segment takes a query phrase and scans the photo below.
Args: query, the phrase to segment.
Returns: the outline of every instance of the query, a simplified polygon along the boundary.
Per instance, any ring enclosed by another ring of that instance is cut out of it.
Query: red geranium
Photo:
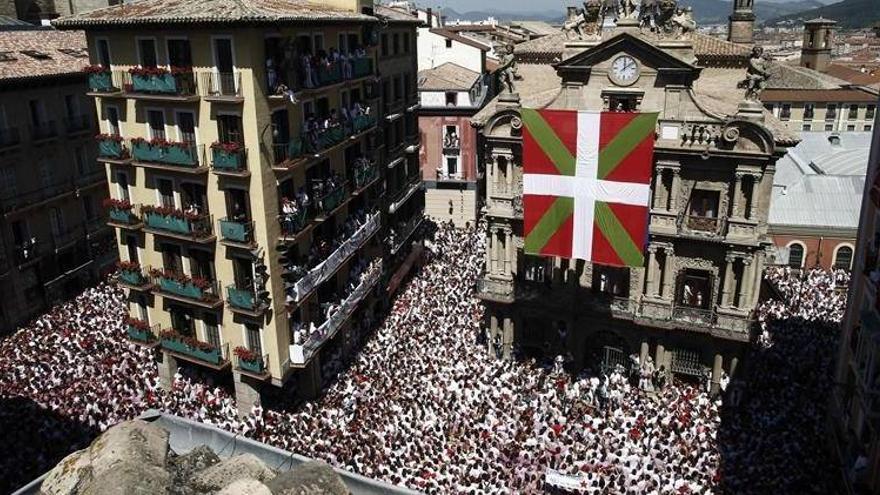
[[[212,285],[210,281],[204,278],[200,277],[193,277],[190,281],[191,284],[204,291],[210,289]]]
[[[102,203],[104,208],[109,209],[128,211],[132,210],[132,205],[129,201],[125,200],[120,200],[112,198],[105,198]]]
[[[257,361],[260,357],[253,351],[243,346],[239,346],[234,349],[234,353],[240,360],[249,362],[253,362]]]
[[[234,154],[239,152],[242,148],[241,144],[234,142],[222,142],[218,141],[211,144],[212,149],[222,150],[224,152],[228,154]]]
[[[94,138],[98,141],[106,141],[123,142],[123,137],[115,134],[105,134],[97,134]]]
[[[140,271],[140,267],[139,263],[130,261],[118,261],[116,264],[118,270],[123,271],[130,271],[128,272]]]
[[[162,67],[150,67],[136,66],[129,69],[129,73],[136,76],[146,77],[155,76],[161,76],[166,74],[170,71]]]
[[[149,331],[149,324],[141,319],[131,317],[127,317],[124,319],[124,323],[137,329],[143,331]]]

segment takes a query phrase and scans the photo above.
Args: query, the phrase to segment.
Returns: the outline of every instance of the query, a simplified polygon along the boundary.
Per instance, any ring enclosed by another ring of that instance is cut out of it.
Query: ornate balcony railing
[[[108,207],[108,223],[113,226],[132,228],[139,227],[142,221],[137,212],[137,205],[131,205],[131,208],[124,208]]]
[[[219,221],[221,240],[242,244],[250,244],[253,240],[253,235],[254,223],[247,221],[240,221],[224,218]]]
[[[415,231],[421,226],[424,220],[424,216],[422,211],[418,211],[401,226],[400,224],[392,228],[387,241],[391,254],[396,254],[412,236]]]
[[[316,330],[313,334],[308,336],[303,346],[296,344],[290,346],[290,358],[292,363],[296,365],[303,365],[310,360],[325,342],[332,338],[353,313],[359,304],[375,286],[381,278],[383,273],[381,260],[377,260],[368,270],[357,287],[341,302],[338,309],[322,324]]]
[[[206,99],[229,100],[238,100],[243,98],[241,87],[241,72],[226,73],[212,72],[205,72],[200,74],[200,84],[203,89]]]
[[[146,163],[153,163],[190,168],[198,168],[202,162],[201,158],[204,147],[193,143],[170,143],[166,145],[152,144],[146,140],[137,138],[131,140],[131,152],[132,158],[136,161]]]
[[[136,269],[132,268],[128,269],[120,269],[118,272],[118,281],[125,285],[133,287],[142,287],[149,284],[149,279],[141,268],[139,267]]]
[[[687,226],[689,230],[713,233],[718,231],[720,220],[718,217],[706,217],[691,215],[687,216]]]
[[[673,318],[678,321],[703,325],[712,325],[715,321],[715,312],[711,309],[707,309],[682,306],[675,306],[673,309]]]
[[[219,298],[219,293],[216,281],[196,281],[188,277],[173,273],[165,270],[164,274],[154,274],[156,287],[160,292],[181,298],[198,302],[216,302]]]
[[[378,213],[374,213],[358,230],[323,261],[309,271],[299,280],[295,283],[290,295],[295,303],[301,302],[305,296],[312,292],[315,288],[333,276],[339,268],[361,248],[365,245],[370,238],[376,233],[381,225]]]
[[[295,139],[297,140],[279,142],[272,144],[273,160],[275,165],[282,165],[289,161],[294,161],[303,157],[303,146],[301,140]]]

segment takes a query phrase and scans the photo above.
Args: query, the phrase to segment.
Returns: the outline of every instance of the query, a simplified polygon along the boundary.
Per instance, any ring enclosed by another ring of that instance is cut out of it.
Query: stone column
[[[755,213],[756,209],[756,205],[758,200],[758,195],[760,183],[760,175],[751,175],[751,182],[752,184],[750,193],[751,195],[750,201],[747,214],[747,219],[754,220]]]
[[[729,371],[728,373],[730,378],[733,379],[738,366],[738,358],[736,357],[732,357],[730,361],[729,367]]]
[[[647,249],[648,253],[648,261],[646,275],[646,295],[650,297],[656,297],[657,294],[656,281],[657,264],[656,255],[657,247],[654,245],[649,245]]]
[[[671,188],[669,196],[669,211],[676,213],[678,213],[678,209],[677,205],[678,201],[678,197],[680,190],[680,168],[672,168],[672,177]]]
[[[710,391],[712,395],[718,394],[720,389],[720,382],[723,363],[723,358],[721,354],[715,354],[714,361],[712,370],[711,381],[711,387]]]
[[[649,354],[649,344],[645,341],[641,341],[639,361],[640,365],[644,364]]]
[[[514,327],[513,320],[506,316],[503,321],[503,333],[502,337],[503,347],[503,360],[512,360],[512,350],[514,338]]]
[[[748,302],[750,294],[750,281],[752,277],[751,262],[751,258],[745,257],[741,259],[743,266],[742,276],[741,280],[739,296],[737,306],[740,309],[746,309],[748,306]]]
[[[239,417],[244,418],[249,414],[254,406],[261,404],[261,396],[258,382],[238,372],[234,372],[234,385],[237,409]]]
[[[653,190],[652,205],[652,209],[659,209],[661,200],[662,199],[661,188],[663,182],[662,177],[663,179],[664,168],[657,168],[654,175],[653,180]]]
[[[492,186],[491,193],[496,194],[500,192],[498,187],[499,181],[498,157],[494,155],[491,158],[491,163],[490,172],[492,180]]]
[[[734,266],[735,258],[730,255],[725,257],[726,264],[723,283],[721,306],[725,308],[728,308],[732,306],[732,294],[735,288],[734,281]]]
[[[756,259],[755,272],[753,277],[752,294],[751,304],[754,308],[758,303],[763,273],[764,260],[764,256],[762,252],[758,252],[756,255]]]
[[[177,373],[178,367],[177,359],[166,352],[160,352],[157,363],[158,370],[159,384],[163,390],[170,391],[173,383],[175,374]]]
[[[731,217],[740,218],[740,214],[741,208],[740,204],[742,193],[742,181],[743,173],[739,172],[736,172],[735,177],[734,191],[733,193],[732,202]]]
[[[506,249],[505,258],[505,269],[504,276],[512,276],[516,258],[514,247],[514,241],[513,232],[510,230],[506,230],[506,240],[505,245]]]
[[[509,194],[513,193],[513,187],[514,179],[513,181],[514,173],[514,160],[512,155],[507,158],[507,172],[506,176],[507,182],[507,193]]]
[[[497,316],[493,315],[490,318],[490,332],[489,337],[487,343],[487,351],[490,356],[495,356],[494,344],[494,340],[497,335],[499,335],[498,320]]]
[[[665,363],[665,349],[664,345],[657,343],[655,350],[655,366],[658,370],[659,367]]]
[[[489,249],[487,250],[489,254],[489,272],[494,274],[496,271],[497,249],[497,228],[493,227],[489,231],[490,235],[489,244]]]
[[[662,275],[662,295],[663,299],[672,301],[673,297],[673,274],[675,270],[675,257],[672,245],[663,247],[664,253],[664,263]]]

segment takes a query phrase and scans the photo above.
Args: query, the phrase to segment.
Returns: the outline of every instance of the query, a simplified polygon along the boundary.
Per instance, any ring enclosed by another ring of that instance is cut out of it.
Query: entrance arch
[[[588,336],[585,343],[584,354],[584,368],[591,369],[595,373],[605,374],[619,367],[630,370],[631,364],[629,357],[633,350],[627,341],[616,332],[609,330],[600,330]]]

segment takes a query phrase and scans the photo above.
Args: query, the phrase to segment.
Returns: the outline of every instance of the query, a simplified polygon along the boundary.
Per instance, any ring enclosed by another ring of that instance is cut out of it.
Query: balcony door
[[[163,266],[165,270],[169,270],[178,273],[182,273],[182,258],[180,246],[168,243],[164,243],[159,246],[162,254]]]
[[[125,241],[128,257],[128,261],[136,263],[139,263],[139,255],[137,241],[137,237],[133,235],[129,235],[125,237]]]
[[[148,110],[146,115],[149,133],[151,139],[159,139],[166,140],[165,119],[164,111],[159,110]]]
[[[181,188],[182,202],[185,209],[195,206],[199,213],[207,214],[207,195],[205,186],[200,184],[190,183],[182,183]]]
[[[174,193],[173,182],[169,179],[156,179],[157,190],[159,195],[161,206],[171,208],[176,208]],[[127,184],[126,189],[127,191]]]
[[[158,66],[158,58],[155,39],[149,38],[141,38],[137,40],[138,56],[140,65],[144,67],[154,67]]]
[[[227,143],[236,143],[243,144],[243,137],[241,117],[237,115],[225,114],[221,114],[216,117],[220,142]]]
[[[200,277],[210,281],[215,280],[215,277],[212,253],[203,250],[191,249],[189,253],[190,255],[190,265],[191,275],[194,277]]]
[[[190,311],[178,306],[170,306],[169,310],[172,328],[179,333],[186,336],[195,337],[195,332],[194,320]]]
[[[712,274],[704,270],[686,269],[678,276],[678,297],[679,305],[682,306],[697,309],[708,310],[710,307],[712,291]]]
[[[254,288],[254,280],[253,263],[248,259],[239,257],[233,258],[233,264],[235,284],[236,287],[242,290],[250,290]]]
[[[242,189],[230,188],[225,191],[227,217],[231,220],[242,223],[250,221],[250,215],[248,209],[249,201],[247,191]]]
[[[178,132],[178,137],[179,141],[190,144],[196,144],[196,140],[195,117],[193,113],[188,111],[179,111],[175,113]]]
[[[192,67],[192,58],[190,41],[187,39],[181,39],[168,39],[167,44],[169,61],[169,65],[173,67],[188,68]]]
[[[222,94],[235,94],[236,90],[235,86],[234,71],[234,60],[232,39],[228,38],[214,38],[213,42],[214,60],[218,76],[219,90]]]
[[[244,325],[245,327],[246,339],[248,348],[260,357],[263,355],[260,331],[260,327],[254,324],[248,323]]]

